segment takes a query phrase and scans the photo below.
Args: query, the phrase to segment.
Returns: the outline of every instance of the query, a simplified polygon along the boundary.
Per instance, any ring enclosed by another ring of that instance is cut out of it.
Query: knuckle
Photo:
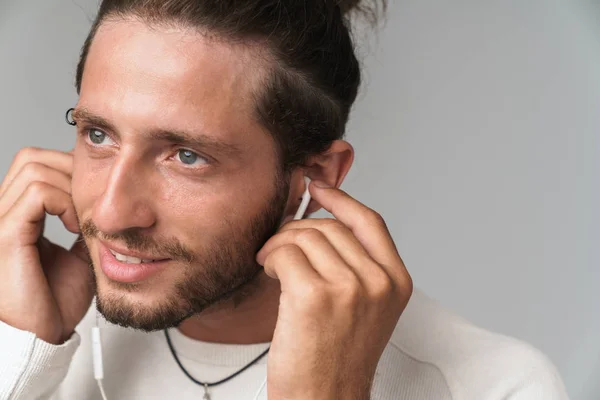
[[[320,221],[321,225],[325,227],[329,227],[336,228],[342,225],[340,221],[336,219],[332,218],[325,218]]]
[[[340,302],[341,306],[345,309],[352,310],[356,310],[361,308],[361,304],[365,303],[366,298],[360,291],[352,290],[347,290],[345,294],[339,295]]]
[[[407,302],[412,295],[414,291],[414,285],[412,277],[407,273],[403,281],[402,285],[401,294],[402,298]]]
[[[43,165],[35,162],[27,162],[22,168],[21,173],[25,175],[29,181],[40,181],[44,179],[44,169]]]
[[[367,209],[359,215],[360,222],[366,226],[385,227],[386,223],[381,214],[371,209]]]
[[[27,186],[26,193],[27,196],[37,197],[38,198],[43,197],[47,190],[47,184],[43,182],[39,181],[36,181],[32,182]]]
[[[397,285],[394,286],[392,294],[394,298],[398,300],[402,304],[406,304],[412,296],[414,289],[413,281],[410,275],[407,273],[401,276],[397,281]]]
[[[274,255],[278,257],[287,257],[296,255],[299,251],[302,251],[294,244],[284,244],[274,251],[273,254]]]
[[[371,209],[369,209],[366,214],[366,219],[370,221],[371,221],[371,223],[376,225],[379,226],[385,226],[386,224],[385,220],[381,214]]]
[[[39,153],[40,149],[36,147],[25,147],[21,149],[20,149],[17,154],[15,158],[15,162],[19,163],[24,164],[30,161],[31,160],[36,159],[36,157]]]
[[[389,298],[394,291],[394,287],[392,279],[388,274],[383,271],[378,271],[372,281],[371,296],[377,300],[381,300]]]
[[[327,219],[322,222],[322,225],[323,229],[328,231],[335,232],[344,232],[349,230],[349,228],[337,219]]]
[[[284,244],[271,252],[265,259],[265,266],[275,265],[279,263],[289,259],[297,254],[300,249],[294,244]]]
[[[351,291],[355,290],[361,286],[359,279],[356,274],[352,271],[348,269],[345,269],[339,272],[336,283],[345,290]]]
[[[345,278],[339,280],[336,286],[338,290],[337,296],[348,306],[353,306],[357,304],[359,300],[364,297],[364,292],[357,277],[354,274],[350,273]]]
[[[314,228],[307,228],[305,229],[299,230],[295,234],[295,239],[297,243],[302,244],[309,244],[319,240],[324,236],[318,229]]]

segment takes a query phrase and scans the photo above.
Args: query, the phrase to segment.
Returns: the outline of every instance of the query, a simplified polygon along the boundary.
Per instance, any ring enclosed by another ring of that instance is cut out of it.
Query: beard
[[[183,269],[183,276],[166,295],[151,307],[131,300],[126,294],[147,290],[148,286],[143,283],[127,283],[110,281],[110,286],[117,290],[110,290],[105,293],[99,292],[96,272],[99,268],[90,263],[96,296],[96,308],[108,322],[122,326],[149,332],[178,326],[182,321],[208,308],[234,298],[234,307],[252,292],[253,281],[263,269],[255,260],[256,254],[269,238],[275,234],[281,223],[287,201],[289,186],[289,176],[277,175],[274,193],[261,210],[244,226],[240,226],[238,222],[226,221],[228,231],[210,239],[210,243],[199,249],[190,249],[176,238],[160,237],[150,237],[137,228],[132,228],[116,233],[107,234],[100,232],[91,220],[87,220],[80,224],[81,233],[87,245],[94,238],[124,242],[128,249],[142,252],[150,250],[154,254],[161,254],[169,257],[173,267]]]

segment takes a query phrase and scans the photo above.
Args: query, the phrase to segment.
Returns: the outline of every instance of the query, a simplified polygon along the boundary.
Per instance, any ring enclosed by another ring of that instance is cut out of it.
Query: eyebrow
[[[243,150],[236,145],[219,140],[209,135],[202,133],[189,133],[184,131],[155,129],[149,132],[148,136],[151,140],[166,141],[184,147],[189,147],[192,149],[214,151],[227,156],[240,156]],[[79,107],[74,110],[71,117],[77,122],[84,122],[109,130],[119,137],[118,132],[114,125],[106,119],[98,115],[94,114],[85,108]]]

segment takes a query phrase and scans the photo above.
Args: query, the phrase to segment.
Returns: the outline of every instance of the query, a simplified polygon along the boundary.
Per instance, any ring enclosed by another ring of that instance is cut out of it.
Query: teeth
[[[117,260],[124,263],[133,264],[139,264],[143,262],[144,263],[152,262],[155,260],[144,259],[140,259],[140,258],[123,255],[112,250],[109,251],[114,255]]]

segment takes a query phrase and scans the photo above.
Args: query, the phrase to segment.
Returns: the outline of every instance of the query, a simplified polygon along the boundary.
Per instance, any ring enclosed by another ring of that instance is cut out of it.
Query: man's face
[[[175,325],[183,319],[229,296],[244,284],[250,282],[262,268],[255,263],[255,254],[278,227],[286,207],[288,184],[278,173],[274,142],[253,117],[254,93],[260,81],[260,71],[249,50],[209,39],[194,31],[145,25],[135,20],[103,22],[92,44],[85,67],[80,96],[74,115],[78,131],[72,182],[72,196],[92,261],[100,310],[109,321],[145,330],[153,330]],[[114,252],[154,261],[118,260]]]

